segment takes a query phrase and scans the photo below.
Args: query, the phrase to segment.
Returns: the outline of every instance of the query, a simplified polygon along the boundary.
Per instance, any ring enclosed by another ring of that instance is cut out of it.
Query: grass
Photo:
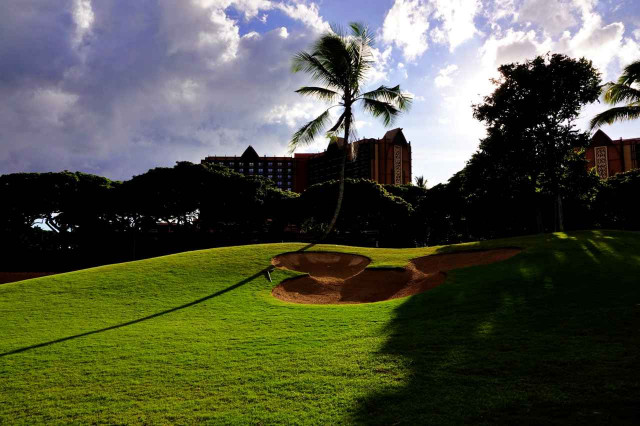
[[[569,234],[553,234],[449,247],[417,249],[374,249],[323,245],[313,249],[360,253],[373,259],[373,266],[402,266],[412,257],[462,248],[517,246],[526,248],[520,255],[501,263],[451,272],[445,284],[422,295],[373,304],[320,306],[287,304],[270,296],[271,287],[294,272],[274,271],[272,284],[261,274],[273,255],[302,248],[302,244],[274,244],[210,249],[0,285],[0,423],[323,423],[432,424],[487,423],[638,423],[640,416],[640,239],[639,233],[587,231]]]

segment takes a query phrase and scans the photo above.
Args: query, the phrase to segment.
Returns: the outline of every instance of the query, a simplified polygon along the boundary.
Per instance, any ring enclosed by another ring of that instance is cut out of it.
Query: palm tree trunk
[[[343,154],[340,168],[339,181],[339,189],[336,207],[332,218],[327,229],[321,239],[322,242],[333,230],[337,222],[341,208],[344,196],[345,182],[345,171],[348,154],[348,143],[350,128],[350,109],[348,106],[345,111],[345,128],[343,150]]]

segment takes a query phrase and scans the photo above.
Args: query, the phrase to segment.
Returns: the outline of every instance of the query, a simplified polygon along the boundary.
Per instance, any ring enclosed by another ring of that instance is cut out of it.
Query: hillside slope
[[[354,305],[298,305],[277,300],[270,294],[273,287],[296,272],[275,270],[270,283],[263,273],[274,255],[300,249],[302,244],[274,244],[210,249],[0,285],[0,423],[44,422],[169,423],[207,422],[216,423],[436,423],[487,422],[638,423],[640,416],[640,237],[637,233],[588,231],[571,234],[552,234],[456,246],[419,249],[375,249],[318,245],[312,249],[359,253],[372,259],[371,267],[407,265],[409,258],[467,248],[520,247],[525,251],[503,262],[452,271],[443,284],[423,294],[385,302]]]

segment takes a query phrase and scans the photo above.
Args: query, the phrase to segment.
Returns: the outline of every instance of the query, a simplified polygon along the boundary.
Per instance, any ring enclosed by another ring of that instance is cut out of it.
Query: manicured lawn
[[[274,299],[269,292],[279,281],[296,273],[275,270],[272,284],[261,273],[273,255],[302,248],[303,244],[277,244],[211,249],[0,285],[0,424],[9,423],[310,423],[449,424],[464,423],[638,423],[640,419],[640,233],[586,231],[577,233],[544,235],[452,247],[402,250],[323,246],[312,249],[359,253],[371,257],[375,266],[402,266],[412,257],[459,248],[518,246],[526,250],[505,262],[459,270],[448,275],[446,283],[426,293],[403,299],[363,305],[294,305]],[[41,345],[76,335],[82,336]]]

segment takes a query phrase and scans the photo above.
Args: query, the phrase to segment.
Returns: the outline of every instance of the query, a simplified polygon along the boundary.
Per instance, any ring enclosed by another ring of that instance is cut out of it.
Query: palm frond
[[[624,106],[622,107],[617,107],[609,109],[595,116],[590,123],[590,128],[593,130],[605,124],[612,124],[616,121],[631,120],[640,118],[640,106]]]
[[[365,43],[368,47],[373,47],[374,39],[369,30],[367,26],[359,22],[353,22],[349,24],[353,36],[358,39]]]
[[[351,68],[350,77],[352,93],[357,95],[360,91],[360,87],[364,82],[368,73],[373,66],[373,58],[372,49],[374,40],[367,27],[362,24],[356,22],[349,24],[353,34],[347,40],[347,50],[351,58]]]
[[[635,102],[640,101],[640,90],[635,89],[632,87],[627,85],[608,83],[605,87],[604,101],[609,104],[615,104],[623,102]]]
[[[293,56],[291,70],[293,73],[303,71],[311,75],[312,80],[320,82],[328,86],[337,88],[342,86],[341,85],[339,78],[326,68],[324,64],[316,57],[309,53],[302,51]]]
[[[640,60],[631,63],[625,67],[623,73],[618,80],[618,84],[630,86],[636,82],[640,82]]]
[[[338,87],[347,87],[349,83],[347,79],[350,67],[350,56],[346,46],[345,39],[338,35],[330,33],[327,33],[319,38],[317,42],[313,45],[312,55],[331,75],[335,77]]]
[[[316,98],[330,102],[335,101],[341,95],[337,92],[326,88],[318,87],[304,86],[294,92],[304,95],[316,97]]]
[[[361,97],[364,99],[376,100],[390,103],[397,107],[400,110],[406,111],[410,108],[412,100],[411,96],[402,92],[399,85],[392,87],[387,87],[382,84],[379,88],[362,94]]]
[[[335,123],[333,127],[327,131],[327,135],[331,137],[332,136],[336,136],[336,134],[343,126],[345,116],[346,112],[343,112],[336,123]]]
[[[321,132],[327,125],[330,118],[329,110],[327,110],[313,120],[304,125],[296,132],[294,134],[289,144],[289,151],[292,152],[301,145],[305,145],[311,143]]]
[[[372,114],[375,118],[381,117],[385,126],[388,126],[392,124],[397,116],[401,111],[393,105],[389,103],[377,100],[365,98],[362,98],[363,106],[365,110]]]

